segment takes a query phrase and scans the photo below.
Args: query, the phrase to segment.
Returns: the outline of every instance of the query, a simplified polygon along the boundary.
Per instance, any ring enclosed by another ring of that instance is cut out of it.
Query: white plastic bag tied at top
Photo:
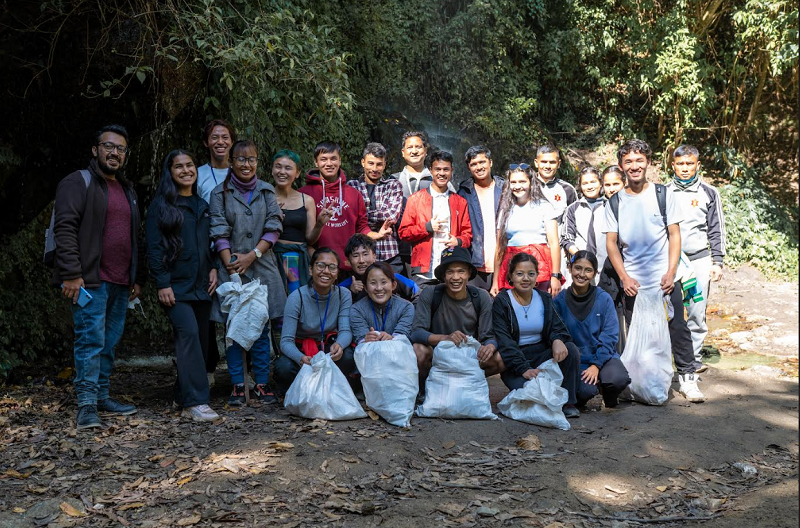
[[[311,358],[311,365],[303,365],[285,396],[284,405],[289,412],[295,415],[311,419],[340,420],[350,420],[368,417],[354,394],[345,376],[335,364],[328,353],[320,352]]]
[[[498,405],[499,412],[512,419],[536,425],[564,430],[570,430],[570,425],[562,410],[568,399],[568,391],[561,386],[564,378],[560,368],[554,360],[550,359],[538,367],[539,373],[536,378],[527,381],[522,388],[511,391]]]
[[[259,279],[255,279],[245,284],[242,283],[240,275],[236,273],[231,275],[230,280],[219,286],[216,291],[221,300],[221,311],[228,314],[226,328],[226,346],[230,347],[234,341],[246,350],[250,350],[253,344],[261,335],[265,326],[269,321],[268,289],[266,285],[262,285]]]
[[[409,427],[419,387],[417,360],[412,345],[405,336],[398,336],[389,341],[363,342],[357,346],[354,356],[361,379],[367,406],[391,424],[400,427]]]
[[[443,341],[434,349],[431,370],[427,378],[424,404],[416,408],[416,414],[421,417],[459,418],[466,419],[498,419],[492,412],[487,381],[477,359],[477,352],[481,344],[470,336],[466,342],[457,347],[452,341]]]

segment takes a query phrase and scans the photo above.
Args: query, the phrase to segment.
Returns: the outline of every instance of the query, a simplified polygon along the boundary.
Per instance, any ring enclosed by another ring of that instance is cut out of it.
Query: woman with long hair
[[[268,288],[269,317],[271,321],[282,317],[286,298],[286,292],[272,248],[281,235],[283,217],[277,201],[274,186],[257,178],[258,152],[255,144],[247,139],[233,143],[230,152],[231,168],[225,180],[212,191],[210,207],[211,213],[211,238],[219,255],[220,284],[229,281],[232,274],[238,273],[244,283],[257,279]],[[257,398],[265,403],[276,403],[277,399],[268,384],[270,365],[270,324],[265,324],[261,335],[252,346],[250,350],[255,381],[254,391]],[[243,370],[242,348],[236,342],[226,350],[228,367],[234,389],[228,400],[229,405],[242,405],[246,400]],[[223,322],[223,313],[213,314]]]
[[[177,377],[175,402],[183,408],[182,415],[195,421],[211,421],[219,417],[209,406],[209,387],[205,364],[208,347],[208,326],[211,307],[211,296],[217,287],[217,271],[213,266],[210,246],[208,205],[197,193],[197,171],[191,155],[183,150],[172,150],[163,163],[162,175],[155,197],[148,210],[146,222],[147,254],[150,272],[158,290],[158,298],[173,326],[177,367]]]
[[[511,287],[507,280],[507,271],[511,258],[518,253],[528,253],[536,259],[539,273],[536,283],[537,288],[555,295],[560,291],[562,280],[560,276],[561,261],[557,220],[558,214],[542,193],[539,181],[528,164],[511,164],[505,175],[507,183],[501,195],[498,211],[498,237],[493,282],[490,293],[496,296],[501,289],[507,289]]]

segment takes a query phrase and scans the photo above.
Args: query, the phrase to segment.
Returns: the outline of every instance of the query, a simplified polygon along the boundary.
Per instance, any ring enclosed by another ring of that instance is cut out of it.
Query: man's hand
[[[497,282],[493,282],[493,284],[490,289],[489,292],[492,297],[496,297],[500,291]]]
[[[457,237],[453,236],[451,236],[445,244],[448,248],[452,249],[458,246],[458,241]]]
[[[169,307],[173,307],[176,302],[174,293],[172,287],[166,287],[158,290],[158,298],[159,302],[165,306]]]
[[[216,268],[212,268],[209,272],[209,286],[207,291],[209,295],[213,295],[218,285],[218,273]]]
[[[568,351],[564,343],[560,340],[554,340],[552,347],[552,352],[553,358],[556,362],[560,362],[566,358],[568,354]]]
[[[530,380],[536,378],[540,372],[540,370],[538,369],[527,369],[522,375],[524,379]]]
[[[381,239],[383,239],[388,236],[392,234],[393,230],[394,221],[390,219],[386,219],[383,224],[379,230],[378,233]]]
[[[716,265],[712,265],[709,273],[709,277],[712,282],[718,282],[723,276],[723,271],[721,266]]]
[[[338,361],[342,357],[343,353],[343,349],[339,343],[334,343],[330,349],[330,356],[333,361]]]
[[[446,337],[444,340],[448,340],[452,342],[457,346],[459,346],[467,341],[468,339],[467,335],[460,331],[455,331]]]
[[[561,280],[555,277],[551,277],[550,281],[550,285],[548,291],[553,298],[558,295],[561,290]]]
[[[480,364],[481,364],[492,358],[496,350],[495,344],[488,344],[480,347],[477,352],[477,357]]]
[[[621,281],[625,294],[631,297],[636,295],[640,286],[640,284],[634,279],[628,275],[623,276],[625,277],[621,277]]]
[[[441,221],[437,216],[435,216],[431,218],[431,226],[434,232],[434,233],[439,232],[446,226],[445,222]]]
[[[581,380],[585,383],[593,385],[596,385],[598,381],[599,369],[596,365],[591,365],[585,370],[581,374]]]
[[[349,288],[351,292],[355,294],[359,293],[364,290],[364,283],[354,277],[353,276],[351,284]]]
[[[332,218],[333,214],[333,210],[329,208],[322,208],[317,215],[316,224],[317,227],[322,227]]]
[[[662,276],[660,284],[662,290],[667,294],[671,294],[674,288],[675,277],[675,273],[669,271]]]
[[[62,292],[65,297],[72,299],[73,304],[76,304],[78,299],[81,287],[84,287],[84,282],[82,278],[75,278],[77,279],[65,280],[63,284]]]
[[[132,288],[131,293],[129,296],[129,302],[131,302],[137,298],[141,295],[142,287],[138,284],[134,284]]]

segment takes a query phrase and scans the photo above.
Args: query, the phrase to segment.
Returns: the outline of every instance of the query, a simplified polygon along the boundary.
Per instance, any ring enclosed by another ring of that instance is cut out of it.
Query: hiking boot
[[[182,411],[181,416],[185,418],[188,418],[196,422],[208,422],[213,421],[219,418],[219,415],[207,405],[199,405],[186,408]]]
[[[78,430],[90,428],[97,428],[102,427],[97,411],[97,405],[86,405],[78,408],[77,419],[77,428]]]
[[[254,389],[255,394],[258,399],[263,403],[268,403],[270,404],[278,402],[278,399],[274,393],[267,384],[257,384]]]
[[[214,387],[215,385],[215,373],[213,372],[209,372],[211,373],[207,373],[207,377],[209,389]]]
[[[697,385],[697,381],[698,379],[695,373],[689,373],[691,374],[679,375],[679,391],[689,402],[696,403],[704,402],[705,398],[703,394],[699,389]]]
[[[244,384],[239,384],[233,386],[232,392],[228,400],[228,405],[233,406],[239,406],[244,405],[246,401],[245,392],[245,388]]]
[[[562,410],[566,418],[576,418],[580,417],[581,413],[574,405],[568,404],[563,407]]]
[[[138,410],[134,405],[121,403],[111,398],[109,398],[97,402],[97,410],[100,412],[124,416],[135,414]]]

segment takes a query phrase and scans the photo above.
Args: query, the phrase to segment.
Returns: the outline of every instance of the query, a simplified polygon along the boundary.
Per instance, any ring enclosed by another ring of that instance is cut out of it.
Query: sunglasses
[[[509,165],[509,169],[513,171],[518,169],[525,170],[529,169],[530,165],[525,163],[522,163],[518,164],[511,164]]]

